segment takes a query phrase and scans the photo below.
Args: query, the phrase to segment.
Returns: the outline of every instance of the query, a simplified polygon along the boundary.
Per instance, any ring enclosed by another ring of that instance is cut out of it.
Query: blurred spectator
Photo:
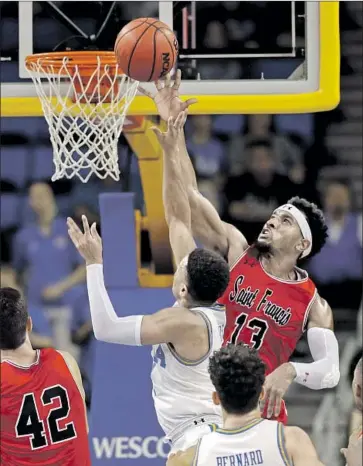
[[[53,346],[52,337],[52,333],[50,324],[42,308],[35,306],[30,303],[29,302],[27,307],[29,315],[32,319],[33,328],[30,337],[33,348],[37,349],[49,347]],[[2,265],[0,279],[1,287],[9,287],[17,289],[19,292],[24,293],[16,280],[16,273],[10,266]]]
[[[36,182],[29,188],[29,202],[36,215],[36,221],[20,229],[13,242],[13,262],[15,270],[19,273],[25,272],[25,278],[27,299],[29,304],[39,306],[45,304],[64,305],[72,307],[82,288],[75,285],[85,284],[85,267],[81,258],[68,238],[66,220],[57,216],[57,210],[54,196],[49,184]]]
[[[212,135],[212,119],[211,115],[198,115],[190,118],[192,123],[190,135],[187,142],[187,147],[194,164],[197,176],[210,179],[217,176],[223,169],[225,165],[225,154],[223,144]]]
[[[203,195],[220,211],[220,205],[219,188],[222,181],[222,177],[225,170],[225,150],[223,145],[220,140],[215,137],[212,132],[212,117],[209,115],[198,115],[191,118],[190,134],[187,140],[187,148],[195,169],[198,180],[198,186]]]
[[[250,115],[247,119],[243,135],[235,135],[229,144],[228,157],[231,175],[237,175],[242,173],[245,168],[245,161],[244,152],[249,143],[257,139],[263,139],[268,140],[271,146],[275,162],[275,168],[277,172],[284,175],[288,175],[290,179],[296,183],[303,183],[305,174],[303,162],[303,155],[301,149],[290,141],[287,136],[276,134],[273,115]]]
[[[362,215],[351,212],[351,196],[349,187],[343,181],[331,181],[327,184],[323,197],[323,207],[329,229],[329,239],[320,253],[312,258],[308,266],[308,270],[314,278],[322,295],[330,304],[334,308],[353,309],[358,310],[362,296]]]
[[[255,240],[265,222],[269,217],[274,209],[288,200],[291,196],[299,194],[298,188],[288,177],[277,172],[273,150],[270,142],[261,140],[250,143],[247,147],[246,169],[245,172],[237,176],[231,176],[227,181],[225,188],[225,193],[228,204],[226,218],[229,221],[242,231],[250,242]]]

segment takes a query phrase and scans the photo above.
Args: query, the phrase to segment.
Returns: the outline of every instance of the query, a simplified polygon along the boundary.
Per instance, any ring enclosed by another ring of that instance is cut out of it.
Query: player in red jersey
[[[184,135],[182,130],[178,135],[177,151],[172,144],[169,151],[165,148],[164,162],[178,166],[180,176],[176,179],[167,181],[182,183],[187,191],[192,214],[192,226],[194,235],[207,247],[221,253],[229,262],[231,269],[230,285],[220,303],[226,308],[227,322],[224,341],[242,342],[258,349],[260,356],[267,365],[267,376],[265,386],[264,414],[268,417],[277,416],[279,421],[286,422],[286,412],[282,398],[293,381],[314,389],[334,387],[340,379],[338,343],[333,331],[333,313],[326,301],[319,296],[307,273],[296,266],[298,259],[318,253],[327,239],[327,229],[322,212],[314,205],[303,199],[293,198],[285,205],[272,212],[255,244],[249,246],[243,234],[231,225],[223,222],[210,202],[199,193],[194,170],[187,152]],[[168,75],[164,82],[157,83],[155,97],[147,91],[141,90],[154,100],[162,119],[167,120],[186,110],[196,99],[183,102],[178,98],[181,75],[179,70],[173,83]],[[314,363],[289,363],[289,358],[306,328],[308,341]],[[174,198],[169,202],[178,202]]]
[[[91,465],[88,441],[88,430],[83,389],[80,372],[76,362],[70,354],[49,348],[38,350],[32,348],[29,337],[32,325],[24,303],[19,292],[12,288],[0,288],[0,337],[1,359],[1,401],[0,405],[1,425],[0,462],[2,466],[87,466]]]

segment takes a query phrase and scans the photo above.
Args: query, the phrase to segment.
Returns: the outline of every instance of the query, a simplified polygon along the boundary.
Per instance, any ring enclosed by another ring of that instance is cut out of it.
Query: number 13
[[[252,347],[257,350],[262,346],[264,338],[268,329],[268,325],[265,321],[258,318],[254,318],[247,322],[247,327],[253,331],[251,338]],[[232,334],[230,342],[235,345],[242,329],[246,323],[248,315],[242,312],[237,318],[235,322],[235,328]],[[248,344],[247,342],[244,343]]]

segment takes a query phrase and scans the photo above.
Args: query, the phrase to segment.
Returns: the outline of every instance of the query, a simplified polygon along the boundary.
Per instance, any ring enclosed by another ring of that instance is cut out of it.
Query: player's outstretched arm
[[[164,164],[170,163],[173,158],[177,158],[179,161],[178,171],[173,172],[173,178],[170,178],[170,182],[182,182],[187,192],[189,202],[191,210],[192,231],[194,236],[199,239],[206,248],[220,252],[224,257],[228,258],[230,265],[234,264],[237,259],[248,246],[246,239],[235,227],[222,221],[213,205],[199,192],[197,185],[196,175],[188,153],[185,140],[184,131],[181,131],[178,137],[177,150],[172,153],[167,153],[164,159]],[[139,88],[141,92],[154,100],[161,118],[167,121],[170,117],[174,118],[182,111],[187,111],[188,107],[198,101],[195,99],[190,99],[184,102],[179,99],[179,89],[181,82],[181,72],[179,69],[176,74],[174,82],[171,79],[170,73],[164,81],[157,81],[156,86],[157,93],[154,96],[146,90]]]
[[[308,320],[308,328],[307,333],[308,343],[314,362],[310,363],[290,363],[294,366],[296,373],[296,382],[316,390],[335,387],[338,383],[340,378],[339,361],[339,348],[337,340],[333,330],[333,315],[332,310],[327,302],[317,294],[312,304]]]
[[[165,213],[165,217],[169,228],[169,238],[176,263],[179,264],[182,259],[195,249],[196,245],[193,238],[191,223],[191,213],[187,194],[182,181],[178,174],[180,171],[180,160],[175,156],[178,149],[178,139],[182,131],[186,118],[186,113],[182,112],[174,119],[169,117],[167,132],[163,133],[157,128],[153,128],[155,134],[164,152],[163,175],[163,201]]]
[[[315,448],[311,440],[307,434],[299,427],[292,426],[284,428],[286,452],[290,457],[294,466],[325,466],[319,459]]]
[[[339,351],[338,342],[333,331],[333,316],[332,311],[327,302],[317,294],[311,306],[308,322],[308,327],[307,336],[309,348],[314,361],[310,363],[302,363],[288,362],[281,365],[266,377],[265,386],[265,398],[261,405],[263,407],[264,403],[268,403],[267,412],[267,417],[270,418],[273,414],[277,417],[280,412],[282,400],[290,385],[295,382],[314,390],[318,390],[322,389],[335,387],[338,383],[340,378],[339,363]]]
[[[122,344],[134,346],[164,343],[170,343],[178,344],[180,339],[183,339],[186,332],[194,331],[199,335],[205,327],[204,320],[192,313],[186,311],[182,308],[166,308],[152,315],[134,315],[123,317],[118,317],[113,306],[105,286],[103,273],[102,242],[97,232],[95,222],[90,228],[87,220],[85,216],[82,217],[84,233],[72,219],[68,218],[67,222],[69,235],[86,263],[87,275],[87,285],[93,329],[96,339],[110,343]]]

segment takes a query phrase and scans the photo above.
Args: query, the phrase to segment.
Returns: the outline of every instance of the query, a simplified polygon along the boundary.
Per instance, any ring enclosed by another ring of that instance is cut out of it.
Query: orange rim
[[[52,72],[59,72],[63,67],[64,71],[64,75],[66,75],[66,69],[71,72],[76,66],[82,74],[82,69],[87,74],[91,71],[96,69],[99,65],[104,66],[109,66],[112,71],[117,70],[117,74],[121,75],[124,74],[117,64],[116,56],[113,51],[64,51],[62,52],[54,52],[34,54],[26,57],[25,61],[25,65],[28,70],[33,70],[32,65],[39,64],[43,67],[48,68],[46,67],[52,68]],[[64,63],[64,58],[68,58],[66,65]]]

